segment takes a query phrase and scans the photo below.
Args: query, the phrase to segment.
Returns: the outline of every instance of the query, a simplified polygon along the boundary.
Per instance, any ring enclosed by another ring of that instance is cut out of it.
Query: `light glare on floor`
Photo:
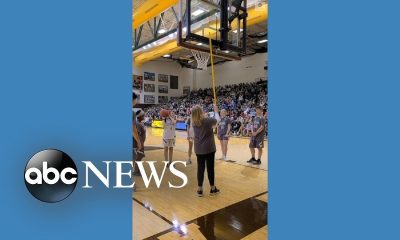
[[[181,225],[180,228],[181,232],[185,234],[187,234],[187,229],[186,225]]]
[[[172,222],[174,227],[175,227],[175,228],[179,226],[179,222],[177,220],[173,220]]]

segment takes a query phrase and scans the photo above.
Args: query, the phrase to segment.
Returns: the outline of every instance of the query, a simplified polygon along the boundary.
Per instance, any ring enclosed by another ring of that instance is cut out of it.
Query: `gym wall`
[[[155,99],[155,104],[158,104],[158,96],[178,97],[183,95],[183,87],[188,86],[192,90],[211,87],[211,69],[209,66],[207,70],[195,70],[181,67],[178,63],[174,62],[160,61],[151,61],[139,66],[134,66],[133,69],[134,74],[143,76],[145,71],[155,73],[155,81],[142,81],[145,83],[155,84],[155,93],[135,90],[136,93],[140,95],[140,103],[144,103],[144,95],[152,95]],[[267,70],[264,69],[267,59],[267,52],[246,57],[243,57],[241,61],[233,61],[215,65],[215,74],[217,86],[250,82],[254,82],[261,78],[267,78]],[[170,78],[168,83],[158,82],[158,74],[174,75],[179,77],[178,89],[170,89]],[[158,93],[158,85],[168,85],[168,93]]]
[[[144,103],[144,95],[153,95],[155,98],[155,103],[158,104],[158,96],[178,97],[183,95],[183,87],[189,86],[192,91],[193,87],[192,83],[193,81],[193,70],[186,68],[182,68],[179,64],[174,62],[160,61],[151,61],[139,66],[133,66],[133,74],[138,75],[144,76],[144,72],[150,72],[155,73],[155,81],[149,81],[143,80],[143,84],[155,84],[155,92],[144,92],[144,88],[142,91],[136,90],[135,89],[135,93],[140,94],[140,103]],[[178,76],[178,89],[170,89],[170,76],[168,82],[169,83],[159,82],[158,79],[158,74],[164,74],[169,76],[171,75]],[[168,85],[168,93],[158,93],[158,85]]]
[[[233,61],[227,62],[220,64],[215,65],[214,69],[215,71],[216,85],[224,85],[244,83],[249,82],[253,82],[260,78],[267,79],[267,72],[264,68],[267,64],[266,65],[267,57],[267,53],[260,53],[246,57],[243,57],[241,61]],[[211,67],[208,67],[207,70],[201,71],[195,71],[193,84],[195,89],[204,88],[211,88]]]

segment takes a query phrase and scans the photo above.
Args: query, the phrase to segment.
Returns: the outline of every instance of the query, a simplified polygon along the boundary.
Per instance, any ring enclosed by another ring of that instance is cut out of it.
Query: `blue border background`
[[[82,161],[93,161],[100,166],[102,160],[131,160],[131,92],[132,76],[131,33],[132,1],[77,0],[67,1],[22,1],[0,1],[0,73],[1,85],[0,89],[1,119],[0,148],[1,172],[1,234],[3,239],[132,239],[132,209],[131,190],[110,190],[100,186],[84,192],[80,187],[84,185],[84,178]],[[76,190],[64,201],[53,204],[42,203],[31,196],[24,185],[23,172],[26,163],[33,154],[45,148],[56,148],[64,151],[72,157],[79,168],[80,178]]]
[[[400,239],[398,228],[399,204],[399,101],[399,70],[400,41],[398,31],[399,18],[397,1],[293,1],[270,0],[269,37],[269,104],[270,108],[269,171],[270,198],[269,233],[270,239]],[[1,234],[7,238],[68,239],[131,239],[131,191],[88,191],[84,194],[78,189],[65,201],[51,205],[42,203],[31,197],[23,185],[23,169],[29,156],[42,149],[52,147],[64,150],[78,163],[83,160],[101,161],[130,159],[131,129],[131,1],[29,1],[0,1],[0,82],[1,122],[0,126],[1,194]]]
[[[399,2],[387,0],[381,1],[320,1],[316,0],[296,1],[270,0],[269,37],[269,104],[270,108],[269,155],[269,236],[271,240],[288,239],[352,239],[400,239],[399,222],[399,210],[400,159],[399,152],[400,118],[399,110],[400,96],[400,74],[399,67],[400,45],[399,25],[400,21]]]

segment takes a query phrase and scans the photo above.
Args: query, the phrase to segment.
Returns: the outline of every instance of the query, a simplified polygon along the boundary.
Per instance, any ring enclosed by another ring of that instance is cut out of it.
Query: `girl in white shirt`
[[[168,168],[172,161],[173,153],[173,148],[175,145],[175,136],[176,138],[175,131],[175,127],[176,123],[175,114],[171,110],[170,113],[168,117],[164,118],[164,127],[163,136],[164,156],[166,162],[167,160],[168,164]]]
[[[191,120],[191,118],[189,117],[186,122],[187,134],[187,138],[189,145],[188,153],[188,157],[187,164],[191,164],[192,163],[191,159],[193,146],[194,132]]]

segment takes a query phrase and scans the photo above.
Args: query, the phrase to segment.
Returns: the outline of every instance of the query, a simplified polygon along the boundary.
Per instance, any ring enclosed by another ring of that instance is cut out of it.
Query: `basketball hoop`
[[[208,61],[210,57],[210,54],[208,53],[203,52],[192,49],[191,50],[191,51],[193,55],[197,62],[197,68],[204,70],[206,70],[207,69]]]

